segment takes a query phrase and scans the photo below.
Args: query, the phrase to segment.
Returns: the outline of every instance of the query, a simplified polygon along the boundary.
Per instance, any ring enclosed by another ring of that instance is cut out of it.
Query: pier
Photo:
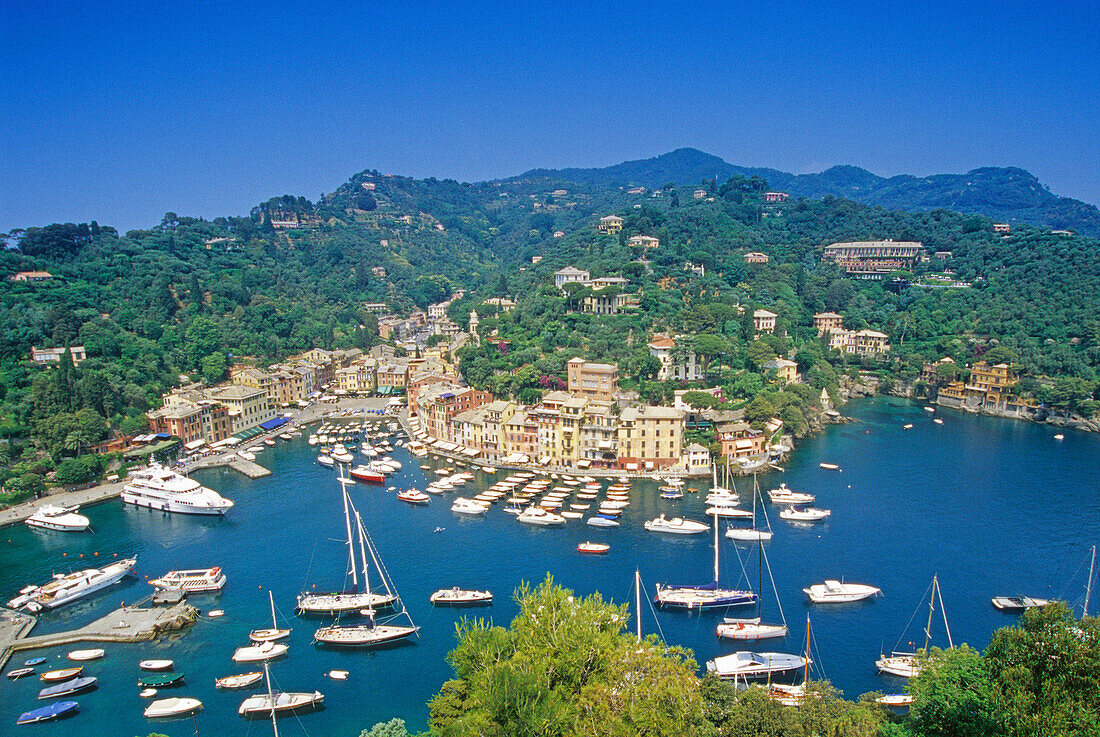
[[[0,527],[16,524],[24,521],[35,513],[41,505],[52,504],[62,506],[78,506],[82,507],[99,503],[118,497],[126,482],[120,481],[113,483],[102,484],[90,488],[49,494],[38,499],[28,501],[0,511]]]
[[[38,621],[33,616],[5,609],[0,610],[0,668],[4,667],[10,657],[16,652],[70,644],[78,642],[139,642],[151,640],[163,633],[177,631],[189,626],[198,619],[199,611],[184,601],[168,607],[152,608],[134,606],[121,608],[79,629],[39,636],[26,636]]]

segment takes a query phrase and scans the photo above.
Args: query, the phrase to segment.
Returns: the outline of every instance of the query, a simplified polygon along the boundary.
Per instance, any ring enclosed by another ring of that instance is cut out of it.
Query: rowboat
[[[66,681],[81,675],[83,667],[81,666],[50,671],[40,674],[40,680],[47,682],[57,682]]]
[[[94,677],[77,677],[56,685],[39,690],[38,699],[46,699],[72,695],[95,688],[98,680]]]
[[[6,675],[7,679],[15,680],[30,675],[34,674],[35,670],[31,667],[25,667],[9,671]]]
[[[588,542],[580,543],[577,547],[578,552],[582,554],[597,555],[601,555],[605,554],[609,551],[611,546],[609,544]]]
[[[70,715],[78,710],[78,702],[72,701],[63,701],[50,704],[41,708],[22,713],[17,720],[17,724],[30,724],[39,722],[55,720]]]
[[[184,681],[184,673],[158,673],[152,675],[142,676],[137,680],[137,685],[142,688],[162,688],[183,685]]]
[[[215,681],[215,687],[222,689],[232,690],[245,688],[259,682],[263,679],[263,673],[258,671],[217,678]]]
[[[174,664],[172,660],[159,660],[153,659],[139,662],[139,667],[141,670],[152,671],[161,671],[170,670]]]
[[[106,651],[97,648],[97,649],[78,650],[69,652],[67,656],[69,660],[76,661],[87,661],[99,659],[104,657]]]

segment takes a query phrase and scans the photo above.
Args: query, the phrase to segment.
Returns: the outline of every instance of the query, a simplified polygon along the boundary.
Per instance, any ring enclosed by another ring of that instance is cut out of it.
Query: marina
[[[993,630],[1015,620],[989,603],[998,595],[1082,600],[1089,549],[1100,536],[1100,438],[1077,432],[1054,444],[1046,427],[944,411],[945,425],[935,425],[916,403],[876,398],[852,404],[853,423],[829,427],[792,455],[783,474],[760,475],[760,487],[810,493],[834,514],[811,526],[779,525],[765,543],[720,538],[722,587],[760,592],[755,551],[763,544],[791,630],[786,637],[718,641],[715,628],[729,617],[754,617],[754,607],[689,611],[649,609],[656,583],[701,584],[713,576],[713,536],[646,533],[642,523],[660,516],[714,522],[704,514],[710,482],[678,499],[661,499],[656,480],[632,477],[626,485],[629,502],[613,520],[594,515],[610,494],[606,479],[589,502],[584,481],[465,468],[474,478],[417,508],[397,499],[398,491],[427,488],[453,460],[412,459],[402,446],[391,452],[403,469],[387,475],[385,485],[349,484],[350,497],[420,633],[384,650],[322,648],[312,643],[315,630],[333,620],[293,615],[299,593],[344,590],[348,554],[338,472],[316,464],[317,451],[304,436],[263,451],[272,476],[253,481],[227,468],[198,470],[195,479],[236,503],[227,516],[166,515],[113,502],[83,509],[96,535],[76,535],[15,527],[5,530],[0,556],[0,595],[6,600],[28,583],[47,580],[53,573],[85,568],[96,550],[138,557],[137,576],[64,608],[40,614],[34,637],[62,637],[98,622],[109,633],[122,614],[118,601],[135,601],[150,594],[147,578],[217,564],[231,581],[221,592],[189,595],[186,603],[200,612],[184,634],[135,644],[101,641],[107,657],[86,664],[100,688],[81,696],[79,713],[60,723],[37,725],[34,732],[62,736],[77,726],[90,736],[159,731],[172,737],[194,734],[191,719],[148,724],[136,684],[140,659],[171,659],[190,685],[180,693],[203,702],[196,721],[201,734],[241,731],[241,698],[261,692],[217,689],[215,680],[260,667],[233,664],[231,657],[256,627],[288,627],[288,652],[269,666],[274,691],[308,694],[324,691],[324,708],[279,722],[280,734],[354,733],[397,715],[419,730],[427,723],[426,703],[452,674],[446,662],[463,609],[431,606],[430,595],[443,589],[495,592],[493,606],[475,613],[506,625],[517,611],[511,593],[524,580],[536,585],[548,573],[580,595],[597,591],[619,603],[633,600],[633,569],[642,571],[644,630],[655,631],[655,616],[667,642],[693,649],[698,664],[739,651],[803,653],[804,613],[813,611],[816,648],[810,677],[828,676],[851,699],[866,691],[902,692],[905,680],[875,673],[875,660],[892,644],[937,572],[955,641],[982,648]],[[590,503],[582,517],[557,525],[518,524],[504,504],[522,493],[526,507],[553,493],[556,485],[569,491],[561,508]],[[827,580],[868,583],[882,589],[883,596],[851,604],[811,605],[802,589]],[[20,714],[34,709],[41,685],[35,676],[0,683],[0,724],[13,725]],[[67,667],[68,641],[45,641],[8,664],[9,670],[34,654],[48,658],[37,672]],[[479,496],[500,482],[514,486],[478,515],[451,512],[454,498]],[[780,624],[774,593],[765,577],[763,622]],[[734,479],[741,509],[752,510],[752,477]],[[578,555],[581,543],[611,544],[608,555]],[[824,460],[840,461],[843,471],[819,469]],[[116,724],[108,731],[96,719],[109,713]],[[590,526],[590,518],[618,523],[618,528]],[[204,613],[223,609],[226,615],[213,620]],[[361,614],[342,621],[365,625]],[[345,680],[323,677],[346,670]]]

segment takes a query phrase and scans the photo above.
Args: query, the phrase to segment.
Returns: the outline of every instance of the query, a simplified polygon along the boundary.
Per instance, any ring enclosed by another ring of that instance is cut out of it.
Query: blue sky
[[[883,175],[958,172],[992,164],[1028,168],[1056,193],[1100,204],[1100,2],[1025,5],[1006,3],[693,2],[575,4],[481,3],[255,2],[78,3],[5,0],[0,4],[0,79],[5,95],[0,111],[0,230],[59,221],[97,221],[124,229],[154,225],[166,211],[205,217],[245,213],[257,202],[285,192],[314,199],[363,169],[470,181],[507,176],[535,167],[602,166],[692,145],[738,165],[765,166],[802,173],[850,163]]]

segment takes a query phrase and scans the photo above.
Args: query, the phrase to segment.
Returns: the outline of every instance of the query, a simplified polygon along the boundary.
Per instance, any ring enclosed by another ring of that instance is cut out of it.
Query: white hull
[[[764,541],[772,539],[773,533],[767,530],[759,530],[748,528],[743,529],[730,527],[726,530],[725,537],[735,540],[746,541]]]
[[[322,627],[317,630],[314,636],[315,642],[335,647],[353,647],[362,648],[380,645],[409,637],[418,632],[418,627],[412,626],[377,625],[372,627],[368,625]]]
[[[915,655],[900,655],[896,654],[889,657],[883,657],[876,661],[876,666],[880,672],[904,678],[910,678],[914,677],[920,673],[922,669]]]
[[[88,518],[75,512],[76,507],[65,508],[52,505],[47,505],[40,508],[29,518],[24,522],[29,526],[47,530],[71,532],[82,531],[88,528],[90,524]]]
[[[846,584],[833,580],[829,580],[822,584],[815,584],[803,590],[813,603],[849,603],[864,600],[882,592],[879,588],[861,584]]]
[[[241,647],[237,649],[231,659],[235,662],[259,662],[279,657],[285,654],[288,649],[287,645],[279,643],[266,642],[258,645]]]
[[[53,609],[90,595],[116,583],[128,574],[136,564],[136,558],[130,558],[113,563],[101,569],[89,569],[65,576],[57,575],[54,580],[40,587],[31,587],[32,590],[8,602],[10,608],[26,608],[31,611],[37,611],[44,607]]]
[[[228,508],[202,507],[179,502],[165,498],[154,498],[142,493],[128,492],[124,490],[121,494],[122,502],[158,511],[181,514],[204,515],[223,515]]]
[[[736,621],[727,621],[717,626],[716,635],[721,638],[734,640],[753,641],[787,636],[788,631],[787,625],[772,625],[749,621],[742,622]]]
[[[351,611],[357,611],[361,609],[384,608],[393,604],[397,597],[392,595],[363,592],[353,593],[306,594],[299,596],[297,606],[298,612],[305,613],[331,615]]]

